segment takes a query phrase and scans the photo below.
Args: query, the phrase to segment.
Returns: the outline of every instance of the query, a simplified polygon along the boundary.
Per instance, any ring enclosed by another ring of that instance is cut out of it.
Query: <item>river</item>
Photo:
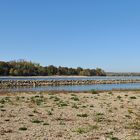
[[[63,91],[61,90],[68,91],[88,91],[92,89],[99,90],[105,90],[122,89],[140,89],[140,83],[127,83],[125,84],[105,84],[87,85],[77,85],[65,86],[48,86],[30,87],[24,87],[8,88],[4,88],[6,89],[1,88],[0,91]],[[47,81],[54,80],[58,81],[63,80],[123,80],[121,79],[126,80],[131,79],[135,80],[136,79],[140,79],[140,76],[123,76],[125,77],[119,76],[100,76],[97,76],[93,77],[0,77],[0,79],[1,81],[6,80],[49,80]]]

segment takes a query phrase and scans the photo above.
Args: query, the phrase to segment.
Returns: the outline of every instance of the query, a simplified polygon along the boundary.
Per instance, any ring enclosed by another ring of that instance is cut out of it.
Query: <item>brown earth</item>
[[[89,93],[58,93],[36,92],[3,94],[0,95],[0,140],[140,140],[140,91],[113,91],[111,92],[106,92],[100,93],[92,92],[95,94]]]

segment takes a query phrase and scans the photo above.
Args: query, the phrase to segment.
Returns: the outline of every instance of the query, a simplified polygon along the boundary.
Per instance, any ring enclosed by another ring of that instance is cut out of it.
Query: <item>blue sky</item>
[[[8,61],[11,60],[23,59],[30,60],[34,62],[38,62],[44,65],[48,65],[52,64],[58,66],[78,67],[79,66],[86,68],[93,68],[100,67],[107,71],[140,72],[140,33],[140,0],[1,0],[0,3],[0,60]]]

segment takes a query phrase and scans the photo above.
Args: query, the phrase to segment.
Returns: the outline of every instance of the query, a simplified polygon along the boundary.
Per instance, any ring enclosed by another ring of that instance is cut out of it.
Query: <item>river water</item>
[[[47,81],[53,80],[57,80],[55,81],[59,80],[57,81],[64,80],[124,80],[135,79],[133,80],[137,79],[140,79],[140,76],[98,76],[82,77],[69,77],[63,76],[65,77],[59,76],[61,77],[57,76],[59,77],[49,77],[45,76],[43,77],[0,77],[0,80],[4,81],[5,80],[49,80]]]
[[[0,91],[63,91],[61,90],[68,91],[88,91],[92,89],[99,90],[104,90],[121,89],[140,89],[140,83],[128,83],[124,84],[105,84],[87,85],[80,85],[62,86],[50,86],[32,87],[22,87],[14,88],[2,89],[1,87]],[[26,77],[22,78],[12,77],[1,77],[0,80],[116,80],[114,79],[119,80],[120,78],[120,80],[124,79],[122,80],[134,79],[132,80],[139,79],[140,79],[140,76],[126,76],[124,77],[120,76],[114,77],[116,76],[107,77],[109,76],[105,77],[95,76],[97,77],[41,77],[37,78],[33,77]]]

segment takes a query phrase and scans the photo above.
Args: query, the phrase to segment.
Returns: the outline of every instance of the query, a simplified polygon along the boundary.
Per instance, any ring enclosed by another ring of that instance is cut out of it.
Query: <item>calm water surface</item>
[[[39,81],[44,80],[49,80],[47,81],[51,80],[55,80],[57,81],[64,80],[116,80],[114,79],[118,80],[122,79],[120,80],[136,79],[140,79],[140,76],[97,76],[83,77],[49,77],[43,76],[45,77],[0,77],[1,82],[2,81],[9,80],[41,80]]]
[[[140,83],[128,83],[126,84],[105,84],[89,85],[80,85],[64,86],[50,86],[34,87],[23,87],[4,89],[0,89],[0,91],[63,91],[61,90],[70,91],[88,91],[92,89],[99,90],[104,90],[121,89],[140,89]],[[102,77],[98,76],[96,77],[77,77],[47,77],[33,78],[29,78],[23,77],[25,78],[19,78],[14,77],[12,78],[6,77],[2,78],[1,76],[0,80],[104,80],[125,79],[123,80],[132,79],[140,79],[140,76],[136,76],[120,77]]]

